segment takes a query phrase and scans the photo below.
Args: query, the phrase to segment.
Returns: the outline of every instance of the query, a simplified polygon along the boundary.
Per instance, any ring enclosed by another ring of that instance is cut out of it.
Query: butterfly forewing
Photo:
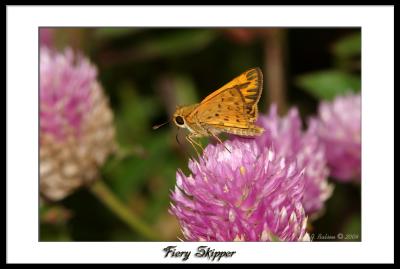
[[[240,92],[244,99],[245,105],[250,109],[257,104],[261,96],[263,79],[261,70],[258,68],[253,68],[243,73],[222,87],[205,98],[201,103],[202,104],[206,103],[223,92],[235,88]]]
[[[200,104],[197,109],[197,113],[195,116],[198,122],[207,124],[211,125],[228,126],[236,126],[240,128],[245,128],[249,126],[249,118],[245,110],[245,105],[243,97],[239,91],[235,88],[231,88],[224,91],[217,95],[213,98],[208,101],[205,105]]]
[[[224,129],[224,127],[244,128],[252,128],[257,117],[257,106],[262,90],[262,74],[260,68],[254,68],[243,73],[222,87],[205,98],[187,117],[188,122],[198,122],[204,125],[209,125],[215,128],[219,128]]]

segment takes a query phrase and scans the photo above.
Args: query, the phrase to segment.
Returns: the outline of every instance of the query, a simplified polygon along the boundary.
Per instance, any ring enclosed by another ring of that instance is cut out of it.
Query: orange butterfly
[[[185,137],[198,152],[194,144],[203,149],[201,145],[193,139],[197,137],[212,136],[222,143],[217,135],[223,132],[243,136],[257,136],[262,134],[264,129],[255,124],[258,114],[257,104],[260,98],[262,91],[262,71],[258,68],[251,68],[205,98],[201,103],[188,106],[178,107],[173,116],[173,121],[178,127],[188,129],[190,133]],[[152,127],[155,129],[162,125]]]

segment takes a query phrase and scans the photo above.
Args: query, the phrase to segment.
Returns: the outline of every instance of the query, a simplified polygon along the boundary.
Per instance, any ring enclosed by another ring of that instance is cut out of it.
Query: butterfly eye
[[[179,125],[183,125],[184,123],[184,121],[182,117],[181,116],[177,116],[176,118],[175,116],[175,122]]]

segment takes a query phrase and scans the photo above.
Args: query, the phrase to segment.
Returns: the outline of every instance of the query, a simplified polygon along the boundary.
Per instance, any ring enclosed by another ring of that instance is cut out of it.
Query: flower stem
[[[265,36],[265,55],[266,77],[266,82],[268,91],[266,96],[267,100],[266,105],[269,105],[273,103],[277,104],[279,114],[285,113],[287,109],[286,94],[287,89],[285,82],[286,81],[285,74],[285,49],[286,43],[285,34],[285,30],[277,28],[278,29],[270,29]]]
[[[149,240],[155,241],[160,240],[156,235],[156,232],[155,232],[139,219],[139,217],[137,216],[119,200],[102,180],[97,180],[90,188],[93,194],[100,200],[117,216],[133,230]]]

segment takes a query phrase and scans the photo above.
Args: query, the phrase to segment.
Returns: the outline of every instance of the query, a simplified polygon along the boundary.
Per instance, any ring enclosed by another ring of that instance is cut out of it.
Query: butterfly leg
[[[229,153],[231,153],[231,152],[225,145],[219,137],[211,131],[207,129],[206,128],[207,133],[215,138],[218,142],[222,144]]]
[[[190,143],[195,150],[198,156],[200,157],[202,155],[200,155],[198,150],[197,147],[200,147],[202,151],[203,150],[204,150],[201,144],[198,144],[200,143],[196,141],[192,138],[194,137],[193,134],[190,134],[186,136],[187,141]]]

